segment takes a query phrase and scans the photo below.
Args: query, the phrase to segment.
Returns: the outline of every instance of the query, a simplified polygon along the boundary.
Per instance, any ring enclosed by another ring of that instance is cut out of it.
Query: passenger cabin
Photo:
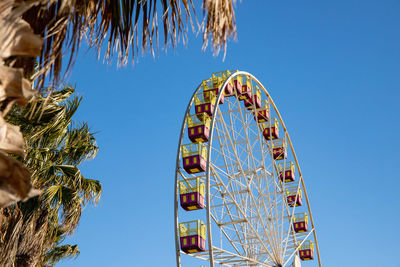
[[[214,77],[206,80],[204,80],[202,81],[203,93],[203,98],[207,101],[210,96],[210,91],[211,93],[212,91],[217,98],[220,90],[220,85],[221,87],[223,83],[221,77]],[[224,93],[220,96],[219,104],[223,104],[224,102]]]
[[[255,85],[255,87],[251,97],[249,99],[245,99],[244,102],[245,107],[250,110],[253,109],[257,109],[261,107],[261,91],[258,85]]]
[[[195,143],[200,142],[206,142],[209,140],[209,136],[211,120],[211,119],[206,112],[202,113],[203,114],[190,115],[187,117],[188,131],[188,135],[190,140]],[[203,119],[199,119],[200,116]]]
[[[305,261],[306,260],[310,260],[314,259],[314,245],[313,241],[309,240],[306,240],[301,246],[299,250],[299,255],[301,260]]]
[[[272,147],[273,157],[275,160],[279,160],[286,159],[287,157],[287,144],[285,139],[275,139],[277,140],[272,140]]]
[[[230,76],[231,74],[232,73],[228,70],[224,71],[218,72],[215,73],[212,73],[212,80],[214,88],[216,87],[220,88]],[[223,89],[224,89],[224,94],[226,97],[234,95],[234,85],[233,80],[230,80]],[[216,83],[217,81],[217,85]]]
[[[296,186],[289,186],[291,187],[286,187],[285,192],[286,190],[286,195],[288,204],[290,207],[301,206],[302,204],[302,190]]]
[[[293,220],[293,224],[294,230],[296,233],[307,232],[308,230],[308,217],[307,213],[296,213],[294,216]]]
[[[179,185],[180,201],[181,207],[187,211],[202,209],[205,207],[205,203],[204,199],[205,195],[205,184],[202,179],[198,177],[189,178],[179,181]]]
[[[237,96],[240,96],[242,93],[242,76],[238,75],[233,78],[234,90],[236,92]]]
[[[203,222],[199,220],[194,220],[196,221],[192,221],[180,223],[179,224],[180,240],[181,250],[187,254],[205,251],[206,230],[206,226]]]
[[[213,113],[214,109],[214,105],[216,100],[216,96],[215,92],[211,91],[210,91],[206,93],[208,94],[200,93],[195,95],[195,112],[198,118],[202,120],[202,113],[206,113],[211,117]]]
[[[254,119],[260,123],[268,122],[270,119],[270,108],[268,100],[265,100],[261,102],[263,103],[263,104],[261,108],[257,109],[254,111],[253,112]]]
[[[201,142],[198,143],[192,143],[184,145],[183,144],[181,148],[183,163],[183,167],[187,173],[192,174],[206,171],[206,167],[207,147]]]
[[[279,123],[277,119],[275,118],[274,118],[268,123],[263,123],[262,125],[263,131],[263,135],[264,137],[267,141],[270,140],[278,139],[279,137]]]
[[[232,96],[235,94],[233,89],[235,86],[235,85],[232,79],[231,79],[225,86],[224,90],[225,96]],[[222,81],[224,82],[231,76],[233,72],[231,72],[228,70],[224,71],[216,72],[212,74],[211,73],[211,77],[219,76],[222,77]]]
[[[244,75],[243,77],[242,75],[242,91],[239,95],[238,93],[238,99],[241,100],[251,99],[253,95],[253,91],[252,87],[251,78],[248,76]]]
[[[279,173],[279,177],[281,181],[287,182],[291,182],[295,181],[295,166],[293,162],[289,161],[287,162],[284,163],[286,164],[280,163],[278,165]]]

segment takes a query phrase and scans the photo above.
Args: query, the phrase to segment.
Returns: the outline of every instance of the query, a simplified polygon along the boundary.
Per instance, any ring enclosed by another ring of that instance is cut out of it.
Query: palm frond
[[[92,202],[96,203],[99,201],[102,191],[102,187],[99,181],[97,180],[82,178],[81,181],[81,190],[82,198],[87,202]]]
[[[47,264],[47,266],[53,266],[62,259],[68,258],[72,258],[76,257],[80,254],[79,249],[77,245],[60,245],[62,246],[55,247],[46,253],[44,260]]]
[[[38,79],[39,87],[43,86],[45,78],[53,77],[56,82],[61,72],[63,52],[67,50],[71,53],[66,67],[67,71],[73,64],[81,42],[87,36],[90,48],[95,48],[99,56],[105,43],[105,59],[109,62],[116,58],[119,64],[126,64],[130,56],[133,63],[139,53],[145,53],[148,49],[154,56],[154,51],[158,49],[159,36],[158,29],[158,20],[162,21],[164,44],[166,50],[169,43],[174,48],[180,40],[185,44],[187,40],[187,34],[190,27],[194,31],[203,31],[203,49],[207,47],[210,37],[213,49],[217,54],[221,48],[225,48],[229,37],[237,35],[232,0],[222,0],[218,1],[204,0],[202,5],[203,17],[200,25],[197,16],[196,7],[200,6],[196,1],[195,5],[192,0],[161,0],[161,8],[157,7],[158,0],[104,0],[100,1],[88,0],[81,1],[71,0],[42,0],[39,4],[34,5],[22,16],[30,24],[34,31],[45,38],[40,58],[40,69],[33,77]],[[162,11],[160,17],[158,11]]]
[[[93,133],[91,133],[90,129],[86,123],[82,123],[75,128],[69,127],[64,146],[63,151],[68,154],[69,164],[78,164],[85,160],[94,158],[97,155],[98,149],[95,138]]]

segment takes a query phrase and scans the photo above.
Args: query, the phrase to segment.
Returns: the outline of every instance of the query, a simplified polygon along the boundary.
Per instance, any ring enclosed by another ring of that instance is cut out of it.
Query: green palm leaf
[[[80,171],[80,166],[86,159],[94,158],[98,150],[94,134],[86,123],[75,123],[72,119],[80,104],[82,99],[73,95],[74,87],[65,85],[59,90],[52,88],[47,91],[42,92],[35,102],[31,102],[24,108],[14,107],[7,116],[7,120],[20,127],[26,141],[26,155],[24,159],[20,158],[32,173],[32,179],[33,187],[45,190],[42,195],[7,209],[12,215],[1,222],[3,228],[13,232],[9,239],[0,239],[0,246],[10,255],[0,260],[0,266],[8,266],[24,260],[25,262],[19,262],[20,266],[25,266],[28,262],[35,262],[36,266],[51,266],[65,257],[76,257],[79,253],[78,247],[63,244],[65,237],[73,233],[79,222],[84,206],[90,203],[98,203],[102,190],[100,182],[96,180],[85,178]],[[27,230],[40,224],[42,231],[36,233]],[[29,240],[35,239],[35,250],[31,246]],[[22,252],[25,256],[21,257]]]

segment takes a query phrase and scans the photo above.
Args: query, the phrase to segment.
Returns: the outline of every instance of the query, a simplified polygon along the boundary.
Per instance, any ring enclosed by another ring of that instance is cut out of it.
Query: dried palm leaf
[[[20,233],[23,227],[23,218],[22,213],[18,210],[12,210],[10,211],[6,209],[4,210],[1,209],[0,217],[2,220],[1,234],[0,245],[1,243],[0,256],[0,266],[13,266],[14,259],[17,253],[18,249],[18,242],[20,235]]]
[[[18,104],[23,106],[26,105],[30,98],[34,95],[35,91],[31,89],[31,83],[27,79],[23,78],[23,69],[18,69],[6,67],[0,65],[0,102],[7,100],[5,99],[14,100]]]
[[[23,224],[22,227],[18,242],[18,247],[15,264],[17,266],[27,266],[31,267],[44,266],[39,264],[43,251],[43,247],[46,242],[47,230],[49,226],[48,221],[48,211],[45,209],[40,209],[31,215]]]
[[[196,31],[194,24],[203,31],[204,47],[206,49],[210,36],[214,51],[218,53],[221,48],[226,48],[226,43],[228,39],[236,34],[235,21],[232,0],[203,0],[202,8],[204,18],[200,28],[195,9],[200,5],[196,2],[196,7],[192,0],[161,0],[161,8],[157,7],[158,0],[103,0],[99,1],[91,0],[36,0],[41,3],[35,5],[22,16],[30,24],[36,34],[40,34],[45,40],[40,58],[40,67],[34,78],[38,78],[39,86],[42,86],[45,79],[57,81],[60,75],[62,63],[63,52],[68,51],[70,55],[67,70],[72,66],[80,44],[84,37],[88,38],[89,46],[96,49],[99,56],[105,42],[106,43],[105,58],[109,63],[115,56],[119,64],[126,64],[130,56],[133,63],[139,53],[143,53],[149,50],[154,56],[154,50],[158,48],[159,37],[158,30],[158,20],[162,21],[165,50],[170,43],[174,48],[180,40],[185,44],[187,39],[187,32],[190,27]],[[28,72],[32,68],[28,66],[26,70]],[[156,12],[162,10],[161,16]]]
[[[47,230],[49,228],[48,221],[48,211],[45,209],[39,209],[34,213],[23,213],[18,207],[5,209],[0,212],[2,231],[2,237],[0,243],[0,266],[45,266],[40,264],[41,255],[43,250],[43,246],[46,244]]]
[[[13,56],[40,56],[41,48],[44,40],[38,35],[33,33],[33,31],[29,24],[20,17],[27,10],[33,6],[23,3],[15,4],[13,0],[6,0],[0,4],[0,58],[3,59]]]
[[[19,18],[17,21],[0,20],[0,58],[6,58],[17,55],[22,56],[40,56],[41,49],[43,41],[39,35],[34,34],[31,28],[28,23]]]
[[[25,198],[21,198],[16,195],[13,193],[7,190],[3,190],[3,189],[4,188],[0,188],[0,208],[2,208],[7,207],[16,203],[20,201],[26,201],[31,198],[34,197],[35,197],[43,193],[43,191],[38,189],[31,188]],[[2,186],[1,183],[0,181],[0,187]]]
[[[18,201],[27,199],[34,196],[38,195],[42,191],[33,189],[30,183],[30,173],[22,163],[17,160],[10,157],[0,152],[0,208],[2,208],[12,204]]]
[[[20,131],[20,127],[18,126],[12,125],[8,123],[0,116],[0,150],[5,151],[3,152],[18,154],[23,156],[25,153],[24,148],[25,142],[21,132]]]
[[[205,22],[206,22],[205,26],[203,29],[203,50],[207,47],[209,38],[211,35],[211,39],[215,53],[218,53],[222,47],[226,53],[226,45],[227,41],[230,36],[236,36],[235,18],[232,0],[203,0],[203,4],[204,8],[203,14],[205,17],[205,11],[207,11]]]
[[[5,0],[0,3],[0,100],[1,104],[0,111],[4,116],[14,103],[25,105],[34,93],[31,89],[30,83],[23,75],[23,69],[12,68],[3,66],[4,61],[10,57],[23,56],[35,57],[40,55],[43,39],[38,35],[34,34],[29,24],[21,19],[22,14],[31,7],[35,1],[31,1],[29,4],[23,1]]]

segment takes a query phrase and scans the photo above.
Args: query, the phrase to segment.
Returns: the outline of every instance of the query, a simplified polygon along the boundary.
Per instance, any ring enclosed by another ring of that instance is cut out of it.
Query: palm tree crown
[[[27,141],[25,158],[19,157],[31,172],[33,186],[45,190],[42,195],[3,210],[1,226],[2,232],[0,258],[0,266],[8,266],[12,264],[19,266],[42,266],[53,265],[61,259],[70,256],[78,255],[79,251],[77,245],[63,245],[63,241],[66,235],[73,233],[78,224],[84,206],[91,202],[95,203],[99,200],[102,188],[99,181],[85,178],[80,172],[79,167],[86,159],[94,158],[98,150],[94,136],[86,123],[74,123],[72,118],[80,104],[81,98],[72,96],[74,88],[70,86],[65,86],[60,90],[56,90],[49,93],[43,92],[39,97],[24,108],[14,106],[7,117],[8,121],[20,126],[21,131]]]

